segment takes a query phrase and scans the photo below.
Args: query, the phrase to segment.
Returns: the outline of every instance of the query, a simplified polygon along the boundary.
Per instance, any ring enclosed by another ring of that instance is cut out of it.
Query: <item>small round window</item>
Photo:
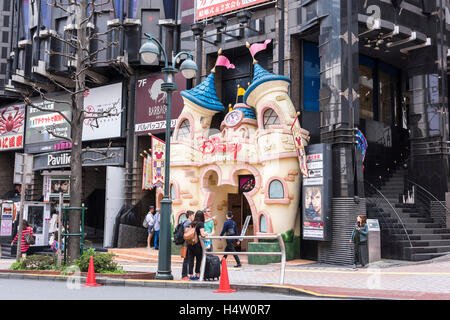
[[[284,197],[284,191],[283,184],[278,180],[274,180],[270,183],[269,188],[269,198],[272,199],[283,199]]]

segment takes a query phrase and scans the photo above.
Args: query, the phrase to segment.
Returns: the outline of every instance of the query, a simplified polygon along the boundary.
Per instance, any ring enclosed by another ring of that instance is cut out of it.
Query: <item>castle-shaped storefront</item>
[[[226,110],[217,97],[214,81],[214,71],[201,83],[194,88],[181,92],[184,102],[184,108],[179,117],[171,142],[171,186],[173,221],[177,224],[186,210],[200,210],[207,206],[212,209],[212,215],[217,217],[217,236],[223,225],[227,210],[232,210],[240,231],[247,216],[251,214],[251,222],[245,235],[286,233],[291,230],[300,235],[300,210],[299,206],[301,177],[298,158],[290,128],[298,115],[288,95],[289,77],[271,74],[255,63],[253,79],[244,96],[244,103],[238,103],[227,113],[220,127],[220,131],[214,132],[210,127],[213,115]],[[302,136],[304,146],[309,139],[308,132],[304,129]],[[223,243],[219,241],[214,244],[217,249],[223,248]],[[158,189],[158,197],[162,197],[162,190]]]

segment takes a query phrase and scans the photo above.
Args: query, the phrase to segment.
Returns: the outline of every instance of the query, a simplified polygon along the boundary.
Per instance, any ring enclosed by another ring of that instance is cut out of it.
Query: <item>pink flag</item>
[[[266,49],[267,45],[271,42],[271,39],[267,39],[264,43],[256,43],[251,45],[249,49],[250,52],[253,57],[255,56],[255,54],[261,51]]]
[[[221,55],[217,58],[216,66],[223,66],[227,68],[228,69],[234,69],[235,67],[234,65],[230,63],[230,62],[225,56]]]

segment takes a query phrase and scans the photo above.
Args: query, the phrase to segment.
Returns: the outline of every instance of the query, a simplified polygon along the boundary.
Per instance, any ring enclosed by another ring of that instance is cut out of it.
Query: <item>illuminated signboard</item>
[[[196,0],[196,20],[201,20],[206,18],[215,16],[240,9],[269,1],[270,0]]]

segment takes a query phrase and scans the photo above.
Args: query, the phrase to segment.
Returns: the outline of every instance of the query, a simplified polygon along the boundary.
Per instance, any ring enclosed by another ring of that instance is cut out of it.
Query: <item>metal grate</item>
[[[354,263],[354,255],[353,244],[349,243],[349,240],[358,215],[366,215],[366,203],[365,199],[360,199],[359,203],[355,203],[354,198],[332,198],[332,240],[328,242],[319,242],[318,251],[318,259],[320,263],[343,265],[349,265]]]

